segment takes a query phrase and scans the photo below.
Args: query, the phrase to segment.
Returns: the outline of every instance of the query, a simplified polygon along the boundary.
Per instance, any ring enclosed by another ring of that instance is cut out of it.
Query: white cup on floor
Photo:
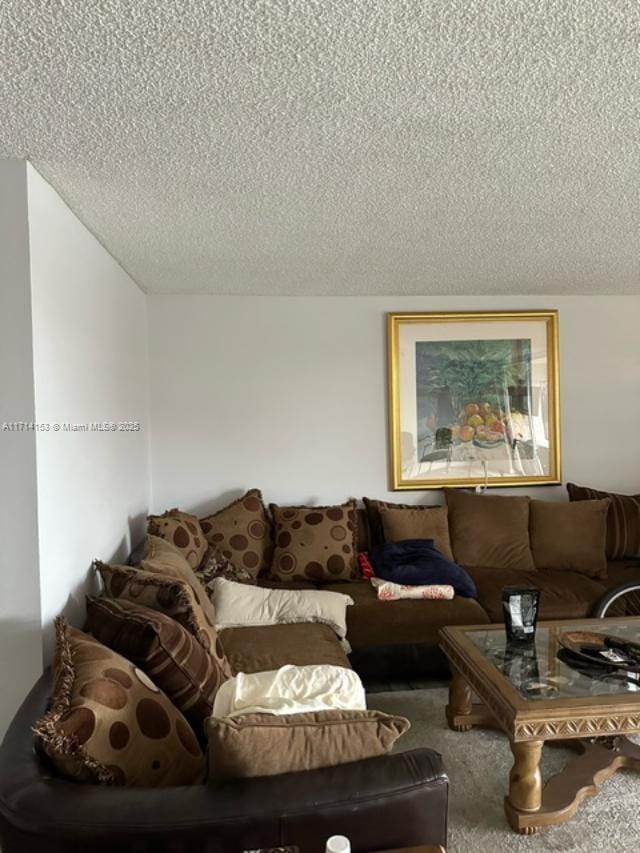
[[[341,835],[334,835],[329,838],[326,843],[326,853],[351,853],[351,847],[349,839]]]

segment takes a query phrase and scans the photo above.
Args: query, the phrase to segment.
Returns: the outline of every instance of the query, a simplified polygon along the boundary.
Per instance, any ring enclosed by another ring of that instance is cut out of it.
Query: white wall
[[[148,364],[145,296],[129,276],[72,213],[55,191],[29,166],[28,173],[36,420],[51,424],[51,430],[37,433],[37,459],[41,603],[46,659],[52,648],[51,620],[64,610],[77,625],[82,623],[85,591],[91,588],[90,563],[95,556],[106,560],[125,558],[131,544],[143,535],[149,498],[148,435]],[[55,432],[53,424],[103,422],[140,422],[140,432]]]
[[[0,160],[0,540],[0,669],[2,680],[0,695],[0,738],[18,706],[42,670],[38,565],[36,481],[36,436],[34,431],[14,431],[1,427],[10,422],[34,422],[34,410],[31,307],[29,284],[29,256],[26,164],[19,161]]]
[[[150,335],[153,505],[155,511],[176,505],[204,511],[217,506],[244,487],[262,487],[266,499],[278,502],[331,502],[367,495],[412,502],[441,500],[440,492],[388,492],[385,311],[556,308],[560,310],[561,402],[563,437],[563,479],[624,492],[640,490],[640,350],[640,297],[440,297],[434,298],[149,296],[148,301]],[[539,487],[529,491],[540,498],[563,499],[566,493],[563,487]]]

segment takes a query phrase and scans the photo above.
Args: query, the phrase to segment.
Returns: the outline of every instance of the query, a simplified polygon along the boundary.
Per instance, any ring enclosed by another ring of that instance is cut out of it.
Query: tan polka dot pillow
[[[193,569],[197,569],[204,560],[208,547],[208,543],[201,528],[197,517],[183,512],[177,509],[171,509],[160,516],[148,515],[148,533],[165,539],[178,549]]]
[[[226,558],[232,561],[235,566],[245,568],[256,578],[260,572],[269,570],[273,551],[272,526],[263,502],[261,492],[257,489],[252,489],[240,498],[221,510],[200,520],[201,527],[209,543],[218,548]]]
[[[349,502],[340,506],[320,507],[281,507],[274,504],[270,505],[275,527],[275,551],[270,575],[278,580],[297,581],[313,581],[319,583],[330,583],[343,580],[352,580],[358,577],[356,556],[357,522],[355,502]]]
[[[96,560],[93,565],[103,579],[105,595],[115,599],[124,599],[164,613],[177,621],[195,637],[209,654],[225,679],[231,675],[222,646],[213,623],[203,609],[190,585],[183,580],[127,566],[109,565]]]
[[[187,785],[200,783],[204,778],[205,760],[193,730],[182,715],[144,673],[123,657],[99,643],[92,637],[68,626],[61,616],[56,622],[57,648],[54,666],[55,682],[51,710],[33,727],[41,746],[62,775],[79,782],[152,787],[167,785]]]

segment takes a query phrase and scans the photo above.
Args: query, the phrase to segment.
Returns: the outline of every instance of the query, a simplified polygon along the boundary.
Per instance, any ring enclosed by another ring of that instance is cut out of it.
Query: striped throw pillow
[[[222,678],[211,657],[191,633],[169,616],[136,603],[125,600],[88,596],[87,601],[87,630],[99,641],[135,664],[165,693],[195,727],[213,712],[213,702]]]
[[[606,492],[569,483],[567,489],[571,501],[577,501],[609,498],[611,502],[607,517],[606,554],[610,560],[640,558],[640,494],[634,495],[624,495]]]

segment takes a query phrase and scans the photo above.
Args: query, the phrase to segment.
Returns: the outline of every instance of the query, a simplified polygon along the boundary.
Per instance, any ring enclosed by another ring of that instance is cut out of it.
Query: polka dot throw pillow
[[[281,507],[274,504],[270,505],[275,527],[275,549],[271,571],[272,578],[285,581],[312,581],[322,584],[356,579],[358,575],[356,553],[357,529],[356,502],[348,502],[340,506],[320,507]]]
[[[179,550],[192,569],[197,569],[205,558],[208,548],[208,543],[201,528],[197,517],[183,512],[177,509],[172,509],[159,516],[148,516],[148,533],[166,540]]]
[[[251,489],[243,496],[218,512],[200,519],[200,525],[210,545],[215,547],[239,569],[247,569],[255,579],[260,572],[266,571],[270,568],[273,549],[272,526],[263,502],[261,492],[257,489]]]
[[[33,727],[41,746],[61,774],[77,782],[150,787],[197,784],[203,780],[205,760],[195,735],[185,718],[144,673],[123,657],[98,642],[92,637],[69,626],[62,616],[56,620],[57,649],[54,666],[55,682],[51,710]]]

